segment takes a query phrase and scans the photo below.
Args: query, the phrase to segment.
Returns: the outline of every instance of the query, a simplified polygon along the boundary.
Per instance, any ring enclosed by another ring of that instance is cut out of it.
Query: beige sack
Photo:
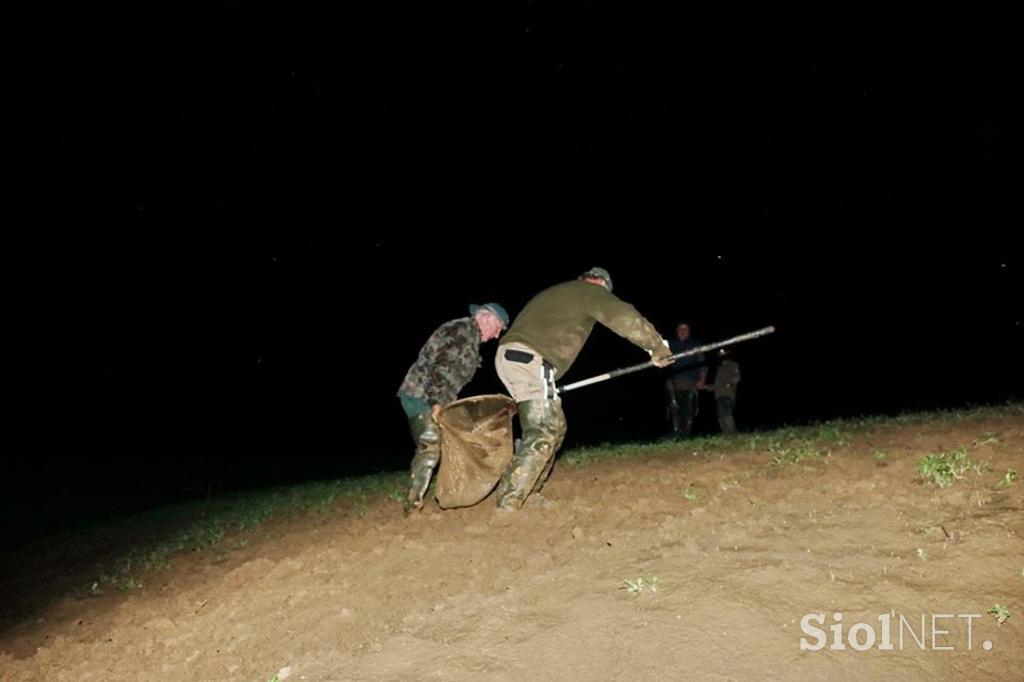
[[[493,490],[513,455],[512,418],[516,409],[514,401],[508,396],[496,394],[470,397],[455,401],[442,408],[438,417],[441,435],[441,459],[436,481],[436,499],[442,508],[464,507],[476,504],[482,500]]]

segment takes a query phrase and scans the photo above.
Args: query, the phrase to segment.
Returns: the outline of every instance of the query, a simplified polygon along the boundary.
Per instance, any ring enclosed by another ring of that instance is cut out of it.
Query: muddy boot
[[[565,437],[567,425],[563,415],[560,425],[560,429],[557,434],[557,439],[553,451],[554,454],[549,458],[542,473],[533,488],[532,493],[537,494],[541,492],[545,484],[551,473],[556,459],[556,455],[560,448]]]
[[[417,449],[410,467],[410,483],[404,506],[406,515],[421,508],[424,496],[431,481],[432,474],[440,459],[440,436],[436,426],[429,413],[420,413],[409,418],[410,430],[417,445]]]
[[[565,433],[565,419],[559,400],[534,400],[519,403],[519,413],[523,436],[522,447],[513,457],[502,477],[498,487],[498,508],[507,510],[520,508],[540,479],[550,472],[550,465]]]

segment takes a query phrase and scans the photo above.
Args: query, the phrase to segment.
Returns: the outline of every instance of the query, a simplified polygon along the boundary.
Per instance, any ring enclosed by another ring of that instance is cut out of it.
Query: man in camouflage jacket
[[[498,337],[508,324],[509,318],[504,308],[496,303],[489,303],[479,306],[472,304],[469,308],[471,316],[448,321],[435,330],[422,348],[417,359],[409,369],[397,394],[407,416],[416,449],[411,465],[410,482],[404,510],[409,513],[420,508],[434,470],[440,460],[440,437],[435,421],[441,407],[455,400],[462,389],[470,381],[481,364],[480,344]]]
[[[632,306],[612,294],[612,279],[604,268],[592,268],[577,279],[553,286],[536,295],[517,316],[498,348],[495,367],[499,377],[517,404],[523,440],[498,485],[498,508],[506,510],[518,509],[531,493],[540,491],[550,473],[555,455],[565,435],[566,421],[554,383],[569,370],[597,322],[649,352],[656,366],[665,367],[670,352],[667,344],[653,326]]]

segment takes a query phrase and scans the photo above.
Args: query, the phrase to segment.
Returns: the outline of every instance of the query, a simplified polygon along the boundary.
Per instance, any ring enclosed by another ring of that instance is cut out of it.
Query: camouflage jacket
[[[452,320],[441,325],[429,338],[422,348],[416,361],[409,369],[397,394],[426,400],[431,405],[445,405],[455,400],[462,389],[472,378],[482,363],[480,349],[482,341],[479,328],[472,316]]]

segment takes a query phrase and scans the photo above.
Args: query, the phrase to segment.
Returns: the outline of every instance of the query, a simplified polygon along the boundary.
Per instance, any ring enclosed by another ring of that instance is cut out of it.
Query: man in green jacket
[[[532,492],[539,492],[550,473],[556,453],[565,437],[566,421],[554,383],[563,376],[572,365],[597,322],[649,352],[655,365],[665,367],[671,351],[653,325],[632,306],[612,294],[612,278],[606,270],[595,267],[582,274],[578,279],[555,285],[536,295],[514,320],[499,346],[495,363],[497,374],[517,404],[523,440],[498,485],[498,508],[506,510],[518,509]]]

